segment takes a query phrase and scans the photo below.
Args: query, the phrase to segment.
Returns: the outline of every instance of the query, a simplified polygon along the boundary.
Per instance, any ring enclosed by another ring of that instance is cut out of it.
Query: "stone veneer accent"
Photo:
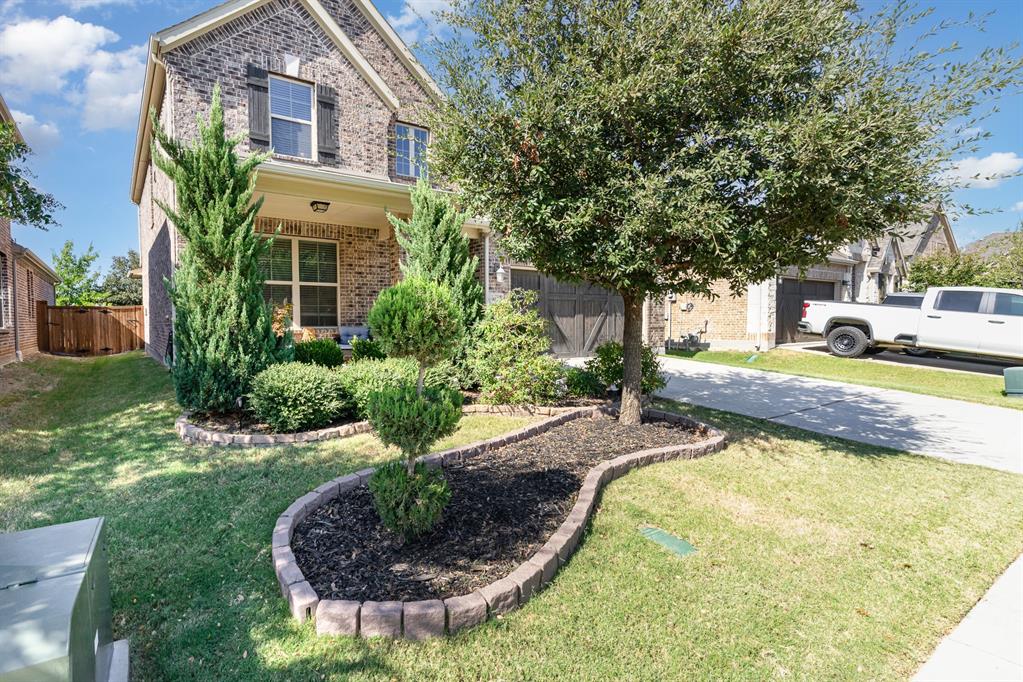
[[[469,594],[443,600],[364,602],[341,600],[320,600],[300,570],[290,544],[294,528],[316,509],[338,496],[367,483],[376,469],[368,468],[327,482],[298,499],[279,516],[272,534],[272,559],[283,597],[287,600],[292,614],[300,623],[313,618],[318,634],[398,638],[417,640],[439,637],[481,624],[489,617],[509,612],[525,604],[533,594],[552,580],[558,568],[566,563],[580,541],[603,486],[634,468],[675,459],[690,459],[716,452],[724,447],[725,435],[716,429],[679,415],[647,409],[644,416],[676,423],[707,428],[712,435],[702,442],[648,449],[616,457],[592,468],[585,478],[574,506],[562,524],[543,547],[506,577]],[[441,467],[530,437],[577,418],[605,418],[614,411],[606,407],[576,408],[505,435],[421,458],[428,466]]]
[[[310,431],[278,434],[243,434],[205,429],[189,421],[190,413],[186,412],[175,421],[175,430],[183,441],[189,444],[200,445],[227,445],[245,447],[301,443],[340,438],[371,432],[373,429],[369,421],[362,421]],[[528,406],[475,404],[462,406],[462,414],[498,414],[508,416],[545,416],[558,415],[574,411],[580,408],[565,407]]]

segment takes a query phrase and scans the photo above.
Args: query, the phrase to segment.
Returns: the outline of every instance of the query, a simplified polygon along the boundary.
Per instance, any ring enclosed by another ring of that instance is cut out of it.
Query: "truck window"
[[[1019,295],[1004,293],[995,293],[994,315],[1023,316],[1023,296]]]
[[[978,312],[983,295],[982,291],[970,291],[949,290],[940,292],[935,307],[938,310],[962,312]]]
[[[919,308],[922,307],[923,297],[921,296],[911,296],[889,295],[883,301],[883,305],[889,305],[909,307]]]

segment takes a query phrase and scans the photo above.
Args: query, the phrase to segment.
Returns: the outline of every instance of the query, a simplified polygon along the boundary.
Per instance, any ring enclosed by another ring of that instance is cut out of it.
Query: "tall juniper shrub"
[[[168,290],[175,307],[173,376],[178,403],[187,408],[214,411],[232,410],[249,391],[254,376],[269,365],[291,359],[293,351],[290,334],[277,337],[272,327],[272,314],[264,300],[260,258],[270,246],[269,241],[258,236],[253,226],[263,198],[253,200],[256,168],[266,157],[257,153],[240,160],[234,149],[240,139],[227,137],[218,86],[214,90],[209,120],[198,119],[199,137],[191,146],[170,137],[151,111],[155,140],[153,162],[174,181],[176,201],[174,206],[158,202],[187,244]]]

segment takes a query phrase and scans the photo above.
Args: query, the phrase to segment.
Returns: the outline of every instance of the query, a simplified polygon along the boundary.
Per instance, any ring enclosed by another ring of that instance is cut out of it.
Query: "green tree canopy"
[[[99,272],[92,269],[99,256],[90,244],[85,252],[80,255],[75,255],[73,242],[67,239],[59,252],[54,252],[52,256],[54,270],[60,279],[55,288],[55,305],[82,306],[98,305],[106,302],[105,297],[98,284]]]
[[[253,200],[256,168],[266,157],[257,153],[240,160],[234,149],[241,139],[226,136],[219,86],[214,91],[208,120],[198,115],[198,138],[189,144],[171,138],[159,124],[154,112],[150,112],[154,131],[154,164],[174,181],[176,202],[173,206],[158,202],[187,243],[168,289],[175,308],[173,374],[178,402],[185,408],[220,412],[236,408],[248,393],[254,376],[271,364],[290,359],[294,351],[289,332],[280,341],[273,330],[270,309],[263,299],[263,276],[259,262],[271,245],[254,231],[254,222],[263,199]]]
[[[17,133],[14,124],[0,121],[0,216],[21,224],[29,225],[44,229],[48,226],[57,224],[53,214],[64,207],[52,195],[41,192],[34,187],[31,181],[34,176],[24,164],[32,151]]]
[[[141,279],[132,277],[131,272],[141,266],[139,253],[133,249],[129,249],[125,256],[114,256],[109,270],[103,280],[101,288],[104,294],[106,303],[119,306],[142,305],[142,284]]]
[[[995,48],[957,63],[953,47],[936,51],[896,49],[896,35],[921,18],[901,4],[876,17],[860,18],[853,2],[830,0],[560,0],[532,4],[514,0],[454,0],[444,18],[454,29],[454,37],[435,45],[441,80],[450,94],[434,119],[433,171],[460,188],[468,211],[489,217],[511,254],[560,279],[589,281],[618,291],[625,298],[625,370],[621,419],[639,421],[642,302],[647,295],[670,291],[708,293],[714,280],[726,279],[735,290],[774,276],[780,266],[806,267],[824,261],[837,246],[922,219],[951,189],[941,170],[977,139],[961,135],[985,95],[1019,84],[1020,59]]]
[[[964,286],[984,286],[990,267],[985,260],[973,254],[965,253],[937,253],[919,258],[910,265],[905,288],[909,291],[922,292],[931,287]]]

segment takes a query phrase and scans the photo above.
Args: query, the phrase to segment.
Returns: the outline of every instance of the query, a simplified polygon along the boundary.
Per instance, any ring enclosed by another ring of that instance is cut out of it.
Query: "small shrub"
[[[406,540],[418,537],[430,531],[440,519],[444,508],[450,499],[451,493],[440,469],[431,469],[422,464],[417,464],[411,476],[403,462],[392,462],[379,468],[370,479],[368,486],[373,496],[375,508],[385,526]]]
[[[424,389],[423,394],[418,396],[415,385],[403,385],[378,391],[371,394],[368,407],[369,419],[381,440],[386,444],[398,447],[410,462],[417,457],[427,453],[435,441],[453,433],[461,416],[462,395],[456,391],[445,388]]]
[[[460,312],[448,287],[415,277],[411,277],[381,292],[368,315],[368,322],[373,335],[388,357],[407,357],[415,359],[421,366],[430,366],[448,358],[461,339],[463,332]]]
[[[568,396],[576,398],[597,398],[604,397],[607,390],[606,386],[595,373],[587,369],[575,367],[567,367],[565,371],[566,389]]]
[[[598,378],[605,388],[609,388],[613,385],[620,387],[624,374],[624,357],[622,344],[616,341],[609,341],[595,348],[595,356],[586,362],[585,368]],[[661,389],[667,384],[660,370],[656,357],[651,347],[643,345],[642,354],[642,374],[641,389],[643,394],[650,394]]]
[[[352,361],[356,361],[368,359],[385,359],[386,355],[378,342],[370,339],[364,339],[356,337],[351,340],[352,352]]]
[[[550,345],[545,322],[535,310],[536,293],[514,289],[506,298],[487,306],[483,319],[476,325],[476,341],[470,353],[469,362],[480,387],[482,401],[489,403],[531,404],[552,404],[565,395],[562,365],[549,355]]]
[[[325,367],[297,362],[273,365],[256,375],[250,395],[250,406],[257,418],[266,423],[276,432],[286,432],[319,428],[327,425],[342,415],[347,404],[343,385],[337,371]]]
[[[347,401],[346,406],[350,413],[360,419],[368,419],[369,398],[374,392],[401,386],[415,386],[418,372],[417,364],[413,360],[406,358],[388,358],[381,360],[370,359],[346,363],[338,371]],[[443,362],[426,371],[424,384],[425,388],[445,388],[457,390],[458,384],[456,369],[449,363]]]
[[[320,365],[326,367],[340,367],[344,361],[344,352],[337,343],[330,339],[316,339],[308,341],[303,341],[295,344],[294,358],[298,362]]]

